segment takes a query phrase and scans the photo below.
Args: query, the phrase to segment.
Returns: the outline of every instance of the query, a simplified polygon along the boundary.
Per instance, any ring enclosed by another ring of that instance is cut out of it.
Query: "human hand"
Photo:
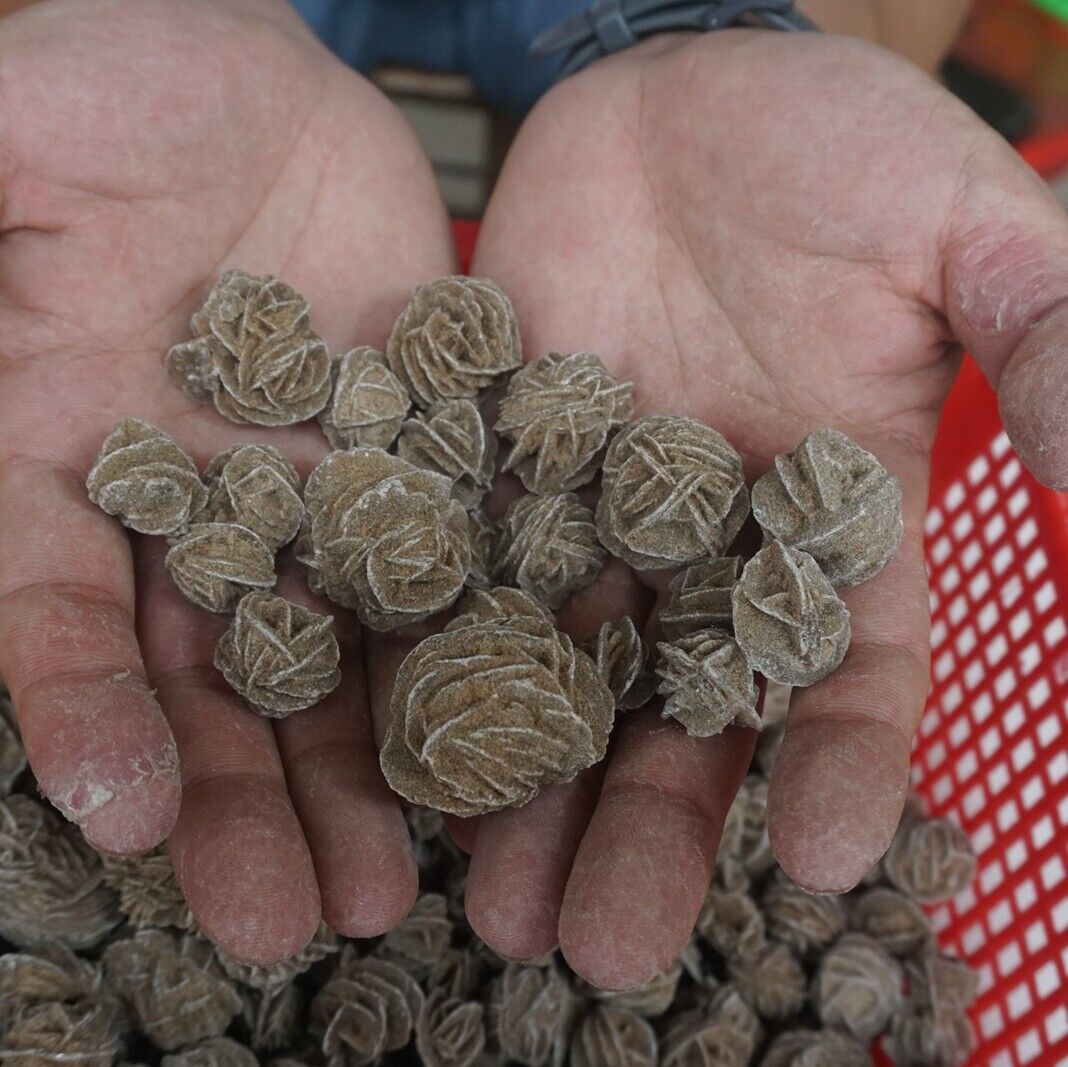
[[[887,848],[904,803],[910,747],[928,685],[928,608],[921,536],[931,447],[942,402],[957,370],[961,344],[976,355],[999,394],[1006,429],[1033,472],[1048,485],[1068,487],[1065,348],[1068,343],[1068,223],[1042,184],[993,133],[925,75],[885,52],[843,37],[734,31],[652,40],[561,84],[548,95],[522,128],[485,218],[473,270],[498,280],[515,301],[529,358],[552,350],[597,352],[616,375],[634,381],[639,413],[691,414],[719,430],[742,451],[751,480],[816,426],[843,428],[901,478],[905,502],[905,536],[897,557],[875,580],[844,593],[853,621],[853,645],[840,671],[814,688],[796,691],[770,791],[770,834],[779,862],[798,883],[817,892],[841,892],[853,886]],[[703,742],[643,711],[622,718],[607,764],[517,810],[498,813],[456,832],[473,851],[466,904],[473,926],[490,944],[509,957],[537,956],[558,942],[573,968],[596,985],[633,986],[666,966],[687,941],[710,877],[722,822],[752,749],[753,736],[737,729]],[[582,630],[626,612],[645,617],[663,576],[633,574],[617,562],[572,607],[568,625]]]
[[[33,769],[44,792],[100,849],[132,854],[167,838],[179,881],[204,931],[235,957],[265,963],[303,948],[321,919],[351,936],[381,933],[405,915],[416,893],[416,873],[403,816],[381,777],[367,711],[358,628],[342,632],[344,683],[328,700],[293,721],[272,724],[247,710],[212,668],[212,649],[227,620],[208,616],[180,598],[162,567],[163,541],[132,537],[88,502],[83,481],[103,439],[123,416],[137,416],[173,434],[200,465],[234,443],[267,440],[278,445],[305,475],[328,448],[317,426],[280,430],[234,426],[209,406],[195,406],[164,376],[163,353],[188,335],[188,317],[226,266],[283,276],[311,299],[314,325],[337,352],[357,342],[381,344],[413,285],[453,269],[451,238],[429,167],[403,121],[375,90],[326,54],[282,0],[56,0],[0,22],[0,339],[0,530],[0,671],[10,688]]]

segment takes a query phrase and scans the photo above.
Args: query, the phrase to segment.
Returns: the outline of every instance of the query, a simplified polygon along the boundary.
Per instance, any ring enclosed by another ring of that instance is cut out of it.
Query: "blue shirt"
[[[535,61],[528,54],[530,42],[542,31],[567,16],[588,7],[590,0],[291,0],[320,38],[346,63],[363,72],[387,64],[467,73],[489,104],[518,115],[525,113],[550,85],[561,60],[557,57]]]

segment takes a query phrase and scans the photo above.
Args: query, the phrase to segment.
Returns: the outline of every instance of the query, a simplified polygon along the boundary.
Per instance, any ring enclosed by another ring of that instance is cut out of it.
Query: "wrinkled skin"
[[[222,266],[279,273],[312,299],[314,322],[334,349],[381,343],[412,285],[454,268],[445,220],[426,165],[403,124],[373,90],[315,46],[281,3],[114,0],[89,5],[56,1],[0,24],[0,393],[6,398],[0,432],[0,670],[10,683],[33,765],[44,789],[99,847],[134,853],[167,836],[181,883],[204,928],[238,958],[265,961],[289,954],[310,938],[320,913],[341,933],[371,935],[394,925],[414,899],[415,871],[400,811],[382,782],[375,759],[396,666],[417,635],[367,635],[366,688],[358,633],[347,631],[343,687],[320,707],[273,727],[247,713],[209,667],[218,624],[179,599],[162,570],[160,542],[130,538],[86,501],[82,482],[101,439],[122,415],[135,414],[174,434],[202,465],[220,448],[261,437],[191,405],[163,379],[159,359]],[[780,861],[800,884],[823,892],[848,889],[886,848],[903,802],[909,744],[927,689],[928,636],[920,535],[931,439],[961,344],[974,351],[1000,392],[1007,427],[1033,471],[1050,485],[1068,485],[1063,421],[1068,236],[1062,213],[1012,152],[917,70],[855,40],[742,32],[652,41],[558,86],[526,121],[489,208],[473,270],[499,281],[518,306],[527,354],[589,349],[635,385],[641,413],[681,412],[710,422],[743,450],[751,477],[816,425],[834,424],[880,456],[905,485],[906,543],[879,578],[848,593],[855,645],[836,676],[797,696],[771,791],[772,838]],[[702,742],[644,712],[627,715],[607,763],[519,809],[452,826],[473,857],[467,911],[482,937],[509,957],[535,956],[558,944],[584,978],[620,989],[666,966],[688,937],[710,875],[721,822],[751,752],[753,736],[738,729]],[[668,583],[613,563],[563,610],[560,621],[579,638],[628,611],[648,620]],[[306,474],[325,447],[317,430],[272,431],[271,438]]]
[[[473,270],[494,277],[515,300],[530,357],[552,350],[596,351],[615,374],[634,381],[639,414],[677,412],[706,420],[742,450],[751,478],[816,426],[836,425],[878,456],[903,481],[906,537],[896,559],[876,579],[844,594],[853,620],[853,647],[839,672],[796,696],[770,791],[770,831],[777,858],[793,878],[810,890],[839,893],[855,884],[888,846],[904,801],[909,749],[928,687],[928,608],[921,539],[931,446],[940,408],[966,345],[999,390],[1006,427],[1033,472],[1050,486],[1067,487],[1068,224],[1042,184],[995,135],[917,69],[865,43],[840,37],[737,32],[652,40],[557,86],[528,118],[508,159],[483,225]],[[506,955],[533,956],[559,942],[572,965],[594,984],[629,986],[663,968],[685,944],[708,882],[722,819],[751,750],[752,736],[738,730],[701,742],[643,712],[624,718],[606,766],[518,811],[497,814],[462,832],[474,855],[466,906],[477,931]],[[667,582],[617,566],[570,604],[571,622],[589,632],[601,618],[642,611]]]
[[[295,719],[273,725],[249,712],[212,667],[213,647],[228,620],[208,616],[178,596],[163,567],[164,539],[133,538],[85,497],[84,479],[101,441],[130,412],[174,435],[202,469],[215,453],[238,443],[264,440],[278,446],[305,476],[328,448],[316,423],[289,430],[234,427],[210,406],[195,406],[163,374],[166,347],[188,336],[188,319],[224,267],[281,275],[311,299],[313,322],[336,352],[362,342],[380,345],[415,284],[455,269],[449,224],[421,149],[390,103],[321,48],[283,0],[104,0],[37,4],[0,23],[0,392],[4,399],[0,433],[0,671],[10,685],[33,768],[45,792],[98,848],[132,854],[167,837],[179,880],[205,930],[237,958],[262,962],[292,954],[309,941],[322,916],[343,934],[377,934],[396,924],[415,899],[416,873],[402,813],[380,774],[366,699],[360,634],[350,620],[341,633],[344,681],[330,698]],[[290,574],[278,590],[294,595],[305,584]]]

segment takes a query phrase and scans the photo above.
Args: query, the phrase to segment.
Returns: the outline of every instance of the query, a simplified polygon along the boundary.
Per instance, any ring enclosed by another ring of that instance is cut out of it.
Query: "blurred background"
[[[1068,130],[1068,0],[978,0],[956,48],[941,72],[946,85],[1012,142],[1017,142],[1032,134]],[[433,163],[446,202],[455,218],[479,217],[519,121],[489,108],[480,101],[470,81],[463,75],[390,67],[371,71],[371,78],[401,107],[418,132]],[[36,0],[0,0],[1,17]],[[1065,180],[1057,192],[1068,207],[1068,184]]]

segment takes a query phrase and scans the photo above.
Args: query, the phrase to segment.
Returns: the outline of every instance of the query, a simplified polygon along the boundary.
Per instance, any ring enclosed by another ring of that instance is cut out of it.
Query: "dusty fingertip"
[[[383,857],[377,872],[371,878],[361,862],[358,871],[358,877],[347,883],[333,884],[322,889],[322,918],[331,929],[342,936],[363,939],[381,936],[397,927],[413,908],[418,895],[418,872],[411,852],[404,853],[398,850],[394,854]]]
[[[666,901],[652,904],[644,900],[625,900],[626,894],[607,894],[589,886],[575,886],[573,874],[561,913],[558,932],[560,950],[572,969],[593,986],[606,990],[621,991],[636,988],[667,969],[682,950],[692,930],[697,911],[676,903],[671,916],[665,911]],[[662,888],[651,884],[643,887],[642,897]],[[634,878],[634,869],[628,872]]]
[[[262,924],[252,914],[248,918],[247,923],[219,920],[193,909],[202,933],[228,955],[240,963],[262,966],[268,966],[281,962],[298,954],[310,943],[319,928],[321,916],[317,903],[313,906],[310,901],[293,901],[287,924],[283,927],[266,931],[275,924]]]
[[[222,906],[204,906],[203,898],[187,894],[188,901],[202,933],[230,957],[241,963],[259,966],[269,966],[297,955],[311,942],[319,928],[322,918],[317,891],[297,884],[289,894],[272,893],[258,901],[251,901],[247,893],[236,894],[241,900],[222,902]]]
[[[245,936],[241,931],[213,928],[201,922],[200,929],[207,938],[236,962],[248,965],[266,967],[282,962],[297,955],[310,944],[320,926],[320,914],[316,911],[313,921],[309,921],[300,933],[294,932],[284,938],[266,943],[256,937]]]
[[[505,900],[490,898],[480,891],[480,884],[468,881],[465,903],[465,910],[470,925],[480,939],[502,958],[514,962],[524,962],[547,954],[557,948],[557,910],[552,904],[513,897]]]
[[[99,851],[114,855],[135,855],[147,852],[166,840],[173,830],[178,818],[181,800],[181,786],[178,772],[176,768],[143,782],[114,797],[77,823],[87,842]]]
[[[222,779],[188,790],[182,814],[168,845],[176,878],[203,933],[227,953],[241,962],[268,965],[298,954],[313,938],[322,918],[322,906],[312,860],[286,795],[273,785],[248,780],[238,792]]]
[[[801,887],[816,894],[841,894],[855,887],[887,850],[898,824],[907,791],[910,753],[902,737],[883,723],[848,723],[816,720],[800,724],[788,733],[778,754],[769,789],[768,829],[774,855],[788,876]]]
[[[1029,470],[1042,484],[1059,491],[1068,490],[1068,308],[1058,314],[1052,314],[1035,326],[1020,344],[1002,375],[998,386],[1000,414],[1008,436]]]
[[[560,922],[559,948],[571,969],[593,987],[610,991],[626,991],[639,987],[667,969],[677,954],[657,951],[651,944],[628,943],[626,938],[615,938],[610,935],[606,924],[565,915]]]

